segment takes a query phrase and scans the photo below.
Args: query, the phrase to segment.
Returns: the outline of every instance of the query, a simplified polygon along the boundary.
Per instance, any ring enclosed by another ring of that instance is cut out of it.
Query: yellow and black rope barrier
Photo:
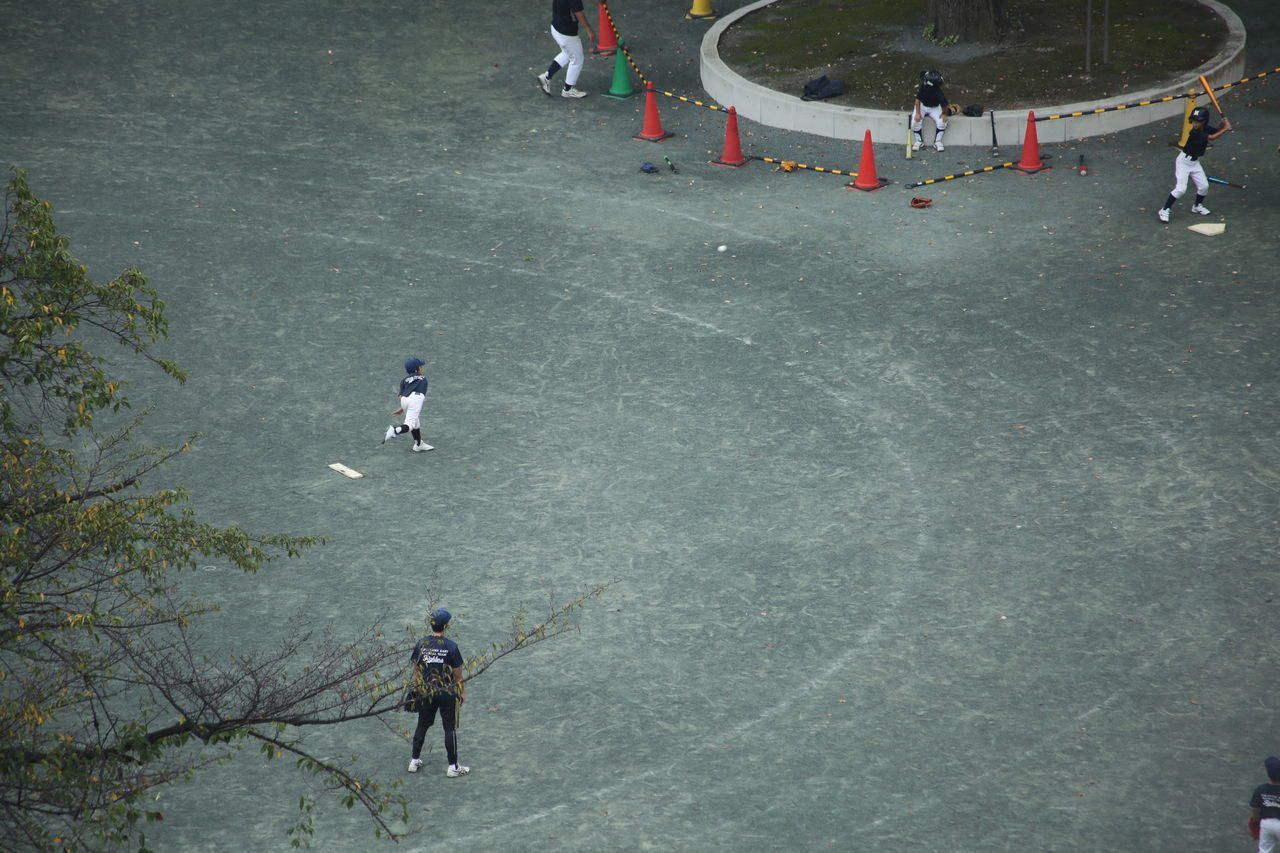
[[[727,108],[714,104],[710,104],[671,92],[657,89],[657,93],[688,103],[708,109],[719,111],[727,111]]]
[[[755,159],[767,163],[777,164],[783,171],[788,172],[796,170],[806,170],[844,176],[857,177],[857,172],[848,171],[804,164],[794,161],[755,155],[751,155],[751,159]]]
[[[655,83],[655,94],[660,94],[678,100],[715,111],[727,112],[727,108],[715,104],[711,104],[669,91],[658,89]],[[624,54],[628,63],[640,82],[642,90],[650,81],[635,61],[628,46],[623,41],[618,47]],[[619,31],[606,2],[604,8],[605,14],[617,34]]]
[[[930,179],[919,182],[905,184],[906,188],[910,189],[965,177],[1011,167],[1016,164],[1012,161],[1004,163],[966,171],[949,175],[943,177]]]
[[[1144,107],[1176,100],[1228,89],[1269,76],[1280,72],[1280,68],[1275,68],[1268,71],[1261,72],[1238,80],[1198,92],[1194,90],[1184,94],[1172,95],[1157,99],[1146,100],[1132,103],[1098,108],[1068,113],[1039,116],[1035,117],[1037,122],[1094,115],[1114,111]]]
[[[1125,104],[1066,113],[1035,117],[1036,122],[1101,114],[1108,112],[1124,110],[1164,103],[1179,99],[1188,97],[1187,93],[1165,97],[1158,99],[1141,101],[1130,104]]]

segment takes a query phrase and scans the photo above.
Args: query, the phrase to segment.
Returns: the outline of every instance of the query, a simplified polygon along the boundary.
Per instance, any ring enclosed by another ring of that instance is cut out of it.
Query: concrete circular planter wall
[[[725,30],[737,20],[778,0],[758,0],[720,18],[705,35],[701,47],[701,81],[708,95],[722,105],[735,107],[738,115],[766,125],[840,139],[861,139],[869,128],[874,141],[884,143],[905,141],[905,119],[907,111],[888,111],[802,101],[797,94],[783,93],[753,83],[738,75],[719,58],[718,45]],[[1195,0],[1220,15],[1229,29],[1226,45],[1212,60],[1171,85],[1126,95],[1124,101],[1094,102],[1030,107],[1038,117],[1155,100],[1201,88],[1196,77],[1203,75],[1215,86],[1244,77],[1246,35],[1242,22],[1230,9],[1215,0]],[[1185,102],[1182,98],[1168,102],[1036,123],[1039,142],[1058,142],[1106,134],[1179,116],[1184,112]],[[947,146],[989,146],[991,141],[990,116],[973,118],[957,115],[950,121],[946,136]],[[995,110],[997,134],[1001,147],[1010,148],[1021,144],[1026,128],[1028,109]]]

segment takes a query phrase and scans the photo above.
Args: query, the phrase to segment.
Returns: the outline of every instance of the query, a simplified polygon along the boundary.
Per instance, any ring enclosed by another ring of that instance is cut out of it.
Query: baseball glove
[[[785,172],[791,172],[797,168],[797,161],[783,160],[785,161],[780,161],[779,167]]]
[[[932,203],[933,200],[929,198],[913,197],[909,203],[912,208],[923,209],[929,207]]]
[[[960,107],[955,104],[948,104],[945,110],[946,115],[950,116],[954,116],[960,112]]]

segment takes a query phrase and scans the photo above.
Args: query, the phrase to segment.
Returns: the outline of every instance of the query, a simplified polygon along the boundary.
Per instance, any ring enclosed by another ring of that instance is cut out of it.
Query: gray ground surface
[[[343,630],[386,608],[417,621],[435,570],[465,652],[499,639],[518,601],[616,579],[606,599],[585,612],[582,632],[475,681],[461,739],[470,777],[447,781],[437,738],[426,772],[409,778],[415,833],[404,850],[496,850],[1248,851],[1245,799],[1280,742],[1276,733],[1277,349],[1277,83],[1238,88],[1227,106],[1239,128],[1207,156],[1209,172],[1250,186],[1213,189],[1208,204],[1228,231],[1213,239],[1190,232],[1189,196],[1165,227],[1154,216],[1172,181],[1171,124],[1045,150],[1056,169],[1030,177],[1004,171],[909,191],[903,184],[990,164],[981,150],[903,159],[899,144],[876,146],[879,173],[895,183],[873,195],[846,190],[838,176],[707,166],[723,145],[723,114],[663,98],[666,144],[639,143],[642,101],[544,99],[531,80],[555,52],[540,5],[300,1],[0,3],[7,46],[0,161],[22,166],[98,278],[137,264],[165,294],[174,326],[167,349],[192,372],[181,389],[139,374],[133,396],[157,409],[148,431],[159,441],[206,434],[168,475],[189,485],[208,520],[331,536],[328,547],[252,579],[209,565],[192,584],[227,605],[213,626],[230,647],[263,642],[295,610]],[[163,795],[168,819],[148,837],[161,850],[281,849],[300,788],[290,769],[248,757]],[[696,53],[705,25],[681,20],[686,6],[667,1],[613,9],[642,69],[662,87],[698,97]],[[428,360],[427,455],[379,442],[406,355]],[[748,152],[850,170],[858,163],[850,145],[741,123]],[[373,724],[326,734],[334,754],[358,753],[390,779],[403,775],[408,746]],[[1280,66],[1280,28],[1269,0],[1240,0],[1254,70]],[[335,804],[318,821],[317,850],[372,847],[368,820]],[[581,84],[596,93],[610,87],[614,61],[593,58]],[[681,170],[647,177],[637,167],[666,154]],[[367,474],[351,482],[325,467],[337,460]],[[913,193],[936,199],[927,212],[907,207]]]

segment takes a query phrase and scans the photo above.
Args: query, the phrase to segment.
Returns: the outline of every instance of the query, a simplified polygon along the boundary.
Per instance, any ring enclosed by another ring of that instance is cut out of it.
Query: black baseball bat
[[[999,150],[997,142],[996,132],[994,111],[989,111],[990,118],[992,139],[991,156],[999,158]]]

